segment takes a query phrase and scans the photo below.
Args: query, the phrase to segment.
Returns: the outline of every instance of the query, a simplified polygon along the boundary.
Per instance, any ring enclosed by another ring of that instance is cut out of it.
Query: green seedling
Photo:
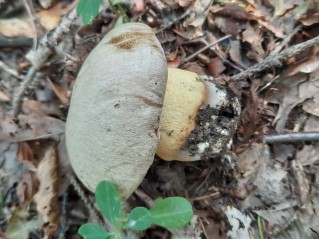
[[[80,0],[77,6],[77,13],[82,17],[84,25],[85,24],[91,24],[93,20],[97,15],[99,13],[100,3],[101,5],[101,0]],[[127,15],[121,3],[121,1],[117,0],[109,0],[109,3],[114,12],[119,16],[116,22],[115,26],[122,24],[123,24],[124,20],[129,23],[130,19]]]
[[[80,0],[77,6],[77,13],[82,17],[84,24],[91,24],[93,20],[97,15],[99,11],[100,4],[100,0]]]
[[[170,197],[163,199],[157,199],[153,208],[149,209],[142,207],[135,207],[130,213],[126,214],[122,209],[119,193],[115,186],[111,182],[105,181],[101,181],[96,188],[95,196],[98,207],[102,214],[111,225],[112,230],[108,231],[102,227],[91,223],[86,223],[79,228],[78,233],[86,239],[130,239],[124,236],[126,230],[135,230],[139,231],[148,229],[152,224],[171,229],[174,228],[180,228],[189,223],[193,216],[192,204],[184,198],[180,197]]]

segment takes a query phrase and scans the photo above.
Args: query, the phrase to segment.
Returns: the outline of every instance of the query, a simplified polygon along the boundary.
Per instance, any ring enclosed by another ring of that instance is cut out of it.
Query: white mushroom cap
[[[73,89],[71,102],[66,125],[66,140],[68,152],[72,166],[77,176],[88,189],[95,191],[96,185],[102,180],[109,180],[117,185],[123,199],[127,199],[140,184],[153,161],[154,156],[159,140],[158,128],[166,86],[167,76],[167,63],[161,46],[150,27],[140,23],[131,23],[121,25],[110,31],[90,54],[82,66]]]

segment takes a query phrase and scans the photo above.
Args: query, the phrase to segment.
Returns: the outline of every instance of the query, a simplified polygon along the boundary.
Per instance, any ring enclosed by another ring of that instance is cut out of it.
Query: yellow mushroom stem
[[[161,119],[160,132],[160,140],[156,154],[161,158],[165,160],[194,161],[220,154],[231,138],[235,130],[240,110],[239,102],[236,97],[231,96],[226,90],[219,87],[212,82],[207,82],[203,80],[195,73],[184,70],[173,68],[168,68],[168,77],[167,86],[165,94]],[[222,116],[222,121],[227,124],[219,123]]]
[[[163,159],[168,160],[182,160],[186,155],[179,155],[178,151],[187,139],[190,133],[195,128],[195,118],[198,111],[203,104],[205,99],[206,91],[203,81],[199,80],[196,73],[173,68],[168,68],[168,80],[165,95],[162,116],[161,115],[160,142],[157,149],[157,155]]]

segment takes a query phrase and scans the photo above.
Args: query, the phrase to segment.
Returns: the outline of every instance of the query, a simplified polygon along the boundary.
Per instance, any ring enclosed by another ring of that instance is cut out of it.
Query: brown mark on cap
[[[107,43],[115,46],[120,49],[125,50],[131,50],[140,44],[143,43],[147,42],[151,47],[157,51],[159,51],[162,53],[161,49],[155,44],[154,43],[154,35],[153,33],[139,32],[126,32],[121,34],[110,39]]]

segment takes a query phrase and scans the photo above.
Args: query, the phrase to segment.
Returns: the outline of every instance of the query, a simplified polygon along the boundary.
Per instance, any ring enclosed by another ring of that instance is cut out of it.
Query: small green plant
[[[82,17],[84,25],[85,24],[91,24],[93,20],[97,15],[99,12],[100,4],[101,4],[100,0],[80,0],[77,6],[77,13]],[[130,21],[130,19],[127,15],[122,5],[120,0],[109,0],[109,4],[115,13],[119,16],[116,22],[115,26],[122,24],[123,24],[124,21]]]
[[[77,6],[77,13],[82,17],[84,24],[91,24],[93,19],[96,17],[99,11],[100,4],[100,0],[80,0]]]
[[[97,225],[90,223],[86,223],[79,228],[78,233],[86,239],[130,239],[122,235],[125,230],[146,230],[153,224],[167,228],[179,228],[188,224],[193,216],[192,204],[184,198],[180,197],[170,197],[163,199],[157,199],[155,202],[155,206],[149,210],[144,207],[136,207],[128,214],[124,213],[122,209],[119,193],[116,188],[111,182],[105,181],[101,181],[96,188],[95,196],[98,207],[102,214],[112,225],[112,231],[108,231]]]

